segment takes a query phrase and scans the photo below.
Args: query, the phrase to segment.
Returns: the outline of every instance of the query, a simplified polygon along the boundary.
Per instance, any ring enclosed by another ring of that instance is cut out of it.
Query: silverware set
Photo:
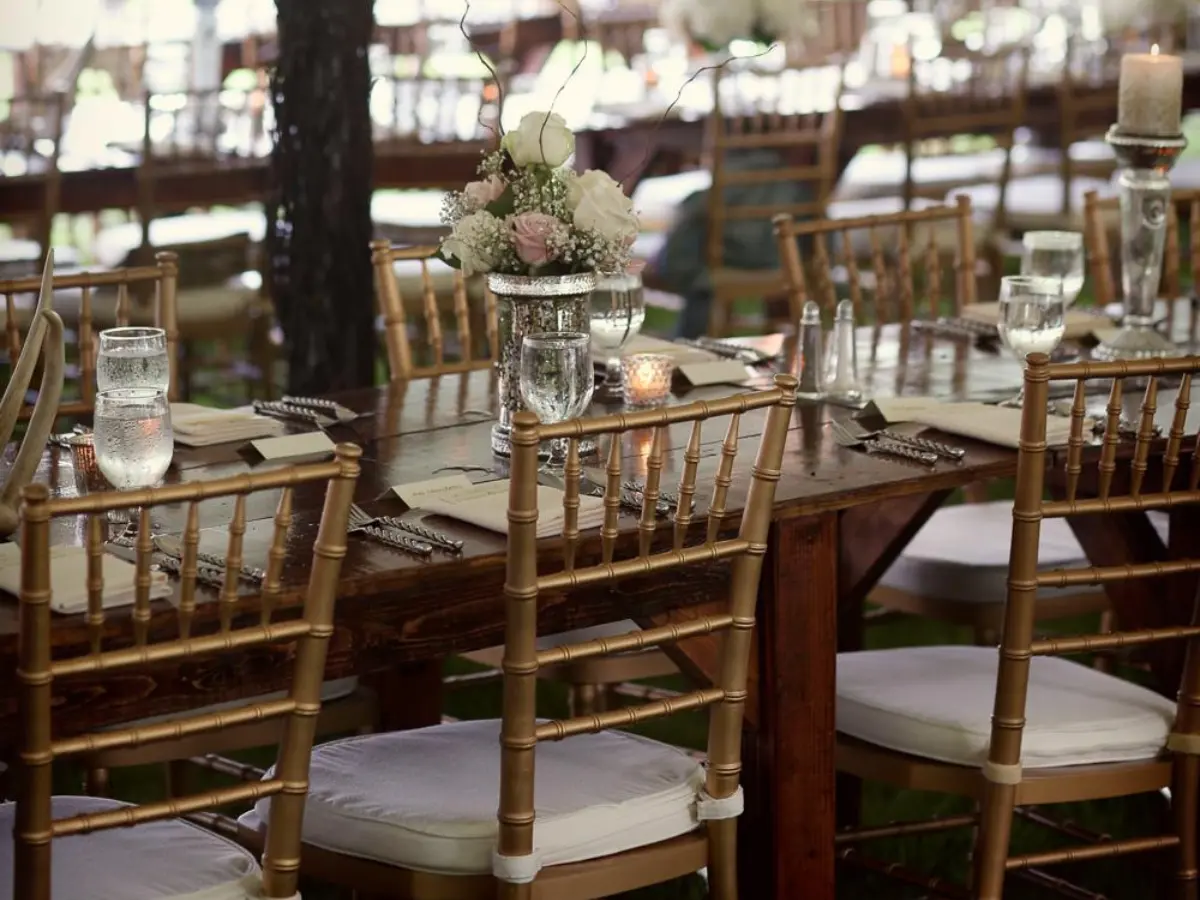
[[[290,406],[305,409],[328,416],[339,422],[347,422],[372,415],[371,413],[359,413],[344,406],[334,401],[321,398],[286,395],[282,397],[281,402]]]
[[[672,492],[664,491],[659,494],[659,504],[666,504],[670,509],[677,510],[680,502],[678,494]],[[623,490],[639,495],[644,495],[644,485],[640,482],[636,480],[627,480],[622,485]],[[693,496],[690,502],[690,506],[694,509],[695,501]]]
[[[254,400],[253,405],[254,413],[274,418],[291,421],[304,422],[322,429],[338,424],[339,420],[331,415],[326,414],[315,409],[283,401],[264,401]]]
[[[463,542],[429,527],[394,516],[373,517],[356,504],[352,504],[349,517],[349,533],[358,534],[390,547],[425,557],[431,556],[435,548],[457,554],[462,552]]]
[[[755,348],[734,345],[715,339],[702,337],[693,339],[678,338],[674,343],[703,350],[724,358],[738,361],[748,365],[758,366],[773,363],[777,357]]]
[[[914,330],[927,332],[936,336],[962,340],[982,340],[988,342],[999,342],[999,333],[996,325],[959,317],[941,317],[935,320],[913,320],[912,325]]]
[[[844,423],[833,421],[829,424],[835,441],[840,446],[851,448],[861,448],[871,455],[877,454],[901,458],[920,463],[930,467],[935,466],[940,457],[938,453],[920,448],[909,442],[875,436],[865,437],[849,429]]]
[[[168,535],[152,536],[155,563],[165,570],[179,575],[183,557],[182,541],[179,537]],[[223,583],[225,569],[227,565],[226,559],[222,555],[198,550],[196,555],[199,572],[197,580],[212,584],[212,578],[200,577],[203,572],[216,573],[217,584]],[[254,585],[260,585],[266,580],[266,572],[261,568],[249,565],[242,565],[239,570],[238,579]],[[137,531],[127,530],[109,539],[108,543],[114,546],[132,550],[137,550]]]

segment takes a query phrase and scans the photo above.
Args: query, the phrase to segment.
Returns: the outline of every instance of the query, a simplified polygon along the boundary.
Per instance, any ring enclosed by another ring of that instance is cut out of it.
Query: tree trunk
[[[371,385],[374,381],[375,351],[373,277],[368,244],[373,232],[370,214],[373,154],[369,100],[371,80],[367,52],[373,32],[373,0],[277,0],[279,55],[270,83],[277,128],[272,156],[272,192],[267,204],[267,279],[285,337],[289,392],[304,395]]]

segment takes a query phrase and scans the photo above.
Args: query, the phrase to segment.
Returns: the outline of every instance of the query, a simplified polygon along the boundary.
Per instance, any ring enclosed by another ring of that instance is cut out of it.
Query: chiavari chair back
[[[497,877],[516,883],[511,897],[527,898],[539,867],[533,842],[535,822],[534,772],[539,744],[626,726],[683,711],[710,707],[708,762],[698,817],[707,823],[709,877],[714,897],[736,897],[735,845],[737,816],[740,811],[740,740],[758,587],[796,383],[790,376],[777,376],[773,390],[655,410],[541,425],[530,412],[515,417],[509,502],[502,746]],[[688,622],[539,650],[537,642],[538,597],[589,585],[613,584],[629,576],[716,560],[732,560],[728,610]],[[714,685],[643,705],[559,720],[538,721],[535,710],[537,674],[540,667],[660,646],[695,635],[723,632],[721,675]],[[568,441],[564,483],[561,567],[551,570],[538,564],[538,449],[541,442],[556,439]],[[600,559],[580,560],[581,438],[610,439],[605,473]],[[622,436],[638,428],[652,432],[637,530],[636,556],[617,560],[623,471]],[[737,537],[721,537],[739,443],[739,427],[745,413],[765,409],[765,418]],[[729,416],[701,543],[691,541],[692,511],[700,463],[703,425],[718,416]],[[657,507],[663,488],[664,450],[671,425],[690,425],[677,492],[678,506],[671,532],[658,532]],[[678,876],[663,859],[658,865],[648,864],[647,884]],[[701,862],[705,840],[697,835]],[[682,872],[698,860],[684,859]]]
[[[712,183],[708,192],[706,262],[715,295],[708,333],[719,336],[729,332],[733,302],[744,297],[768,297],[782,292],[782,279],[778,269],[745,269],[726,263],[729,232],[746,223],[766,225],[777,214],[816,219],[824,215],[837,177],[841,115],[840,104],[842,75],[840,67],[807,70],[785,69],[781,72],[761,73],[748,69],[725,74],[717,70],[714,87],[716,102],[711,121]],[[794,202],[736,202],[738,189],[773,185],[788,191],[801,190]],[[746,166],[737,162],[738,158],[761,157],[763,162]]]
[[[51,900],[51,849],[55,839],[167,820],[229,804],[272,797],[264,867],[263,896],[278,898],[297,896],[301,822],[307,787],[308,767],[342,560],[346,550],[347,523],[359,469],[360,448],[339,444],[333,461],[143,490],[51,499],[45,485],[31,485],[24,492],[21,541],[19,705],[22,725],[18,738],[22,768],[15,808],[14,898]],[[104,675],[172,661],[187,661],[226,651],[287,643],[295,644],[295,667],[288,697],[150,724],[55,738],[52,718],[55,684],[74,677]],[[271,718],[287,718],[274,778],[138,806],[110,803],[98,811],[54,818],[51,770],[54,761],[206,733]],[[82,516],[85,524],[87,653],[59,659],[53,656],[51,535],[58,520]],[[130,645],[108,646],[106,639],[114,627],[104,608],[104,567],[108,512],[139,509]],[[152,606],[153,556],[150,509],[170,504],[187,505],[175,611]],[[239,594],[248,498],[259,491],[279,491],[258,612],[250,613]],[[285,584],[284,568],[293,516],[293,493],[326,484],[324,506],[314,547],[311,571],[306,585]],[[204,565],[198,555],[202,501],[233,502],[223,572]],[[300,616],[275,619],[276,610],[299,607]],[[216,601],[206,602],[198,583],[217,591]]]
[[[997,227],[1002,228],[1007,188],[1012,175],[1011,154],[1016,130],[1024,123],[1027,100],[1029,53],[1027,48],[1008,48],[992,53],[967,50],[959,45],[950,45],[934,60],[914,60],[909,69],[909,90],[903,107],[906,168],[904,183],[905,209],[911,208],[918,189],[913,170],[915,161],[933,141],[945,151],[947,144],[945,137],[955,135],[989,135],[1003,152],[1003,162],[995,182],[998,192],[995,206]]]
[[[67,99],[64,93],[20,96],[0,101],[0,107],[6,114],[0,120],[0,172],[4,177],[32,181],[40,186],[42,201],[36,224],[35,237],[44,253],[49,247],[53,220],[59,209],[62,178],[59,161]]]
[[[1058,87],[1060,175],[1063,185],[1063,216],[1071,212],[1072,195],[1070,189],[1073,180],[1087,176],[1108,178],[1115,169],[1115,159],[1108,152],[1091,152],[1097,138],[1103,135],[1112,122],[1113,110],[1117,108],[1121,51],[1116,43],[1104,42],[1098,44],[1081,40],[1068,40],[1067,53]]]
[[[59,408],[59,416],[85,415],[93,411],[99,342],[95,326],[98,305],[112,303],[112,318],[118,326],[128,326],[135,305],[142,291],[154,291],[154,324],[165,330],[170,371],[170,395],[173,400],[177,396],[178,376],[177,346],[179,337],[176,301],[178,258],[174,252],[156,253],[156,265],[95,272],[83,272],[55,275],[52,283],[53,291],[78,291],[78,314],[67,317],[77,330],[79,391],[77,398],[63,401]],[[18,358],[22,344],[18,298],[36,294],[40,287],[40,277],[0,281],[0,296],[4,297],[6,341],[10,361]],[[32,406],[22,409],[22,418],[32,413]]]
[[[496,299],[489,291],[484,294],[483,327],[484,355],[478,355],[479,339],[473,328],[479,317],[472,315],[466,280],[458,269],[452,272],[452,307],[455,329],[450,342],[442,327],[443,309],[431,267],[438,263],[438,248],[433,246],[394,248],[385,239],[371,243],[372,258],[376,273],[378,305],[383,321],[390,379],[422,378],[487,368],[498,358],[498,324]],[[397,263],[413,263],[419,271],[419,298],[403,296],[395,268]],[[425,348],[414,348],[410,328],[413,323],[424,338]],[[456,345],[458,358],[448,360],[445,350]],[[410,324],[409,314],[415,308],[419,310],[419,320]]]
[[[800,221],[783,214],[774,219],[790,304],[798,315],[807,301],[816,300],[826,318],[832,315],[839,300],[839,286],[853,305],[856,322],[880,325],[960,313],[977,299],[975,243],[970,198],[959,195],[954,204],[858,218]],[[952,260],[950,273],[943,270],[948,259]],[[945,241],[947,230],[952,230],[949,242]]]
[[[1200,189],[1173,190],[1166,212],[1166,235],[1159,294],[1167,300],[1167,329],[1174,329],[1176,314],[1176,300],[1185,296],[1200,297]],[[1120,215],[1120,201],[1118,197],[1101,197],[1095,191],[1085,194],[1085,238],[1089,271],[1097,306],[1101,308],[1118,300],[1114,276],[1115,260],[1110,248],[1109,224]],[[1193,337],[1197,331],[1197,310],[1194,303],[1189,306],[1188,334]],[[1181,217],[1186,220],[1187,242],[1182,239]],[[1185,288],[1184,281],[1186,272],[1191,272],[1191,283]]]

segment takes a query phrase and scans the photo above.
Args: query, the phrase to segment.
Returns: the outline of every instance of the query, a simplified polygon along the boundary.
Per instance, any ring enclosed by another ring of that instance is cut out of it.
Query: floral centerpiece
[[[638,232],[638,221],[630,201],[616,181],[604,171],[590,170],[577,174],[565,165],[574,153],[575,139],[561,115],[533,111],[523,117],[518,128],[504,135],[500,149],[485,156],[479,168],[480,180],[468,183],[461,192],[452,192],[445,198],[442,217],[452,230],[442,243],[442,258],[465,274],[494,273],[521,276],[557,276],[585,273],[615,273],[624,271],[630,261],[630,250]]]
[[[625,272],[631,262],[631,249],[638,232],[638,220],[631,201],[611,175],[594,169],[577,174],[566,165],[574,153],[575,137],[559,114],[533,111],[522,118],[518,128],[505,134],[498,150],[486,155],[479,166],[479,179],[446,196],[441,217],[451,230],[441,243],[441,258],[467,275],[483,274],[497,299],[499,342],[499,420],[492,432],[492,450],[502,455],[510,454],[509,433],[513,413],[523,408],[519,379],[519,360],[524,335],[542,332],[589,332],[588,300],[598,275]]]
[[[812,32],[813,18],[805,0],[663,0],[660,9],[661,22],[670,30],[694,41],[710,51],[722,50],[735,40],[749,40],[764,44],[801,39]]]

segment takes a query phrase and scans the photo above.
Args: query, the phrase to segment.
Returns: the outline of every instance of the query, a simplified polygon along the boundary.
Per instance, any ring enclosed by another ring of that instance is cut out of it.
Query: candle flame
[[[1159,55],[1159,45],[1156,43],[1151,46],[1151,55],[1155,56]]]

